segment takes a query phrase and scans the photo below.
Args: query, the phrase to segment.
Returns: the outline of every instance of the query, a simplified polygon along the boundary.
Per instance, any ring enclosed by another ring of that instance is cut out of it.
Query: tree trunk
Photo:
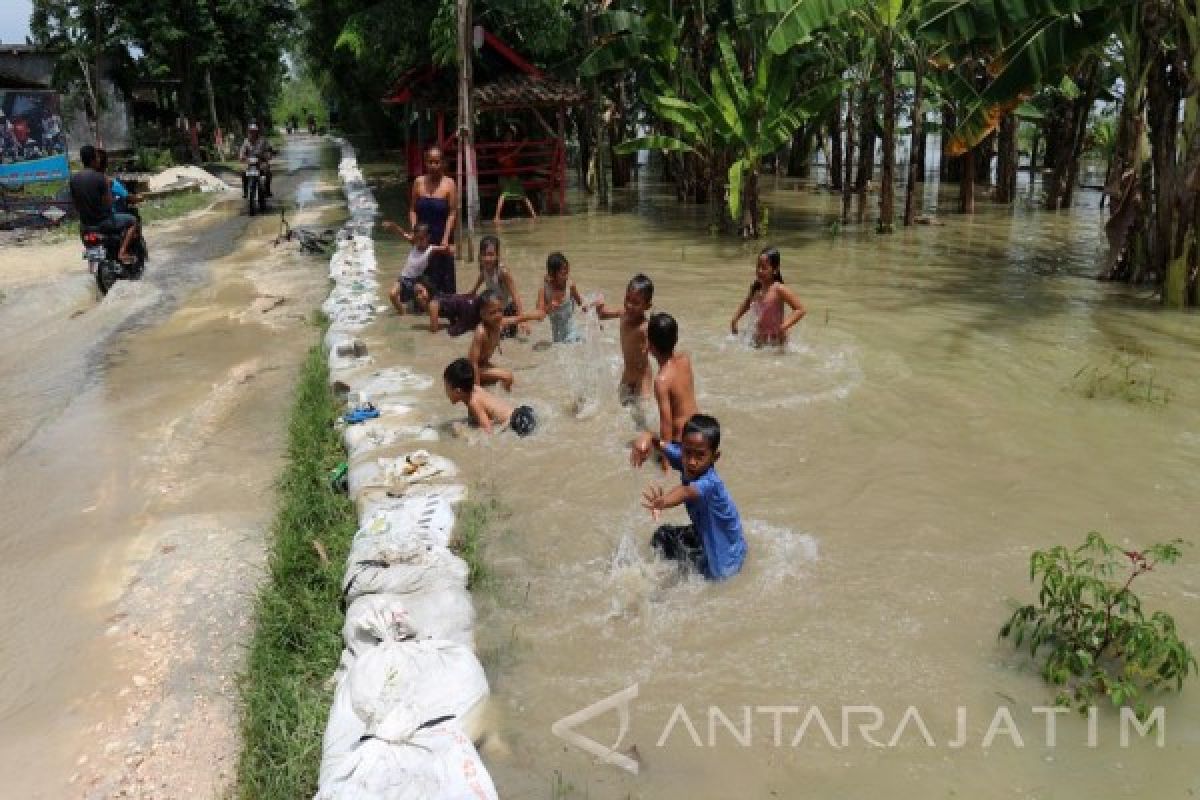
[[[842,190],[843,156],[842,127],[841,118],[841,99],[840,95],[835,100],[830,122],[829,132],[831,148],[831,158],[827,165],[828,179],[830,188],[834,190]]]
[[[877,228],[880,233],[890,233],[894,231],[895,177],[895,153],[896,147],[895,136],[896,118],[895,69],[892,48],[892,32],[890,28],[885,28],[882,48],[883,68],[882,72],[884,111],[883,150],[883,161],[880,182],[880,217]]]
[[[1046,209],[1052,211],[1070,207],[1074,184],[1077,178],[1088,117],[1096,98],[1099,61],[1093,57],[1088,59],[1075,78],[1080,91],[1077,97],[1071,102],[1054,148],[1054,169],[1046,187]]]
[[[818,123],[804,124],[793,134],[787,167],[787,176],[805,179],[811,177],[811,166],[816,136],[819,130]]]
[[[947,182],[954,182],[959,180],[961,175],[962,160],[949,154],[948,149],[950,135],[956,127],[957,123],[955,112],[952,105],[948,103],[943,105],[941,117],[941,150],[939,167],[940,179]]]
[[[973,149],[958,158],[961,162],[960,195],[959,209],[962,213],[971,214],[975,213],[975,198],[974,194],[976,161],[976,155]]]
[[[1000,123],[998,145],[997,179],[995,197],[996,202],[1006,204],[1013,202],[1016,190],[1018,153],[1017,149],[1018,139],[1017,135],[1018,125],[1015,115],[1010,112],[1003,117]]]
[[[869,75],[862,86],[862,97],[860,101],[861,115],[861,128],[859,142],[859,156],[854,188],[857,196],[856,209],[856,219],[858,224],[863,224],[865,220],[868,187],[873,169],[875,134],[874,126],[876,98],[870,90]]]
[[[855,158],[856,138],[855,140],[854,89],[850,88],[847,92],[846,111],[846,148],[843,179],[842,184],[842,224],[848,224],[850,220],[850,213],[853,191],[853,166]]]
[[[918,58],[914,68],[915,92],[912,114],[912,128],[909,152],[908,177],[905,192],[904,226],[914,225],[917,213],[916,188],[922,181],[924,171],[925,137],[923,104],[924,98],[923,76],[924,72],[924,62]]]

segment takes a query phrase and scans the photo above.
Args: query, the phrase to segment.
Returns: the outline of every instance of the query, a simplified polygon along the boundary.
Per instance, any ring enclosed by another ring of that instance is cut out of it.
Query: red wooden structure
[[[476,122],[476,171],[481,197],[499,197],[502,178],[517,179],[530,196],[540,199],[543,212],[552,206],[557,213],[565,213],[567,164],[565,137],[565,118],[567,109],[585,101],[584,89],[546,76],[490,32],[484,32],[474,72],[473,106],[480,120],[485,114],[520,115],[543,129],[541,135],[501,141],[480,134],[487,128]],[[454,119],[457,98],[452,72],[425,65],[406,72],[383,100],[385,104],[404,105],[426,117],[432,115],[436,129],[428,139],[418,125],[416,137],[410,136],[407,151],[408,175],[421,175],[423,150],[435,143],[444,154],[446,174],[456,175],[457,153]],[[552,126],[542,112],[554,110],[556,123]]]

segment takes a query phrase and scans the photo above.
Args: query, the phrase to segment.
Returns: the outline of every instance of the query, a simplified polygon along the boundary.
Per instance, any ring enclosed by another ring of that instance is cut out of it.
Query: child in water
[[[482,287],[497,293],[501,301],[503,315],[508,316],[520,316],[523,312],[522,304],[512,273],[500,260],[500,241],[496,236],[488,235],[481,238],[479,248],[480,274],[470,294],[478,294]],[[504,327],[503,338],[513,337],[519,328],[522,334],[529,335],[529,326],[525,323]]]
[[[682,485],[668,492],[660,486],[650,486],[643,492],[643,507],[649,510],[656,522],[662,510],[684,505],[692,525],[682,526],[662,525],[652,535],[651,546],[664,557],[693,567],[708,579],[721,580],[731,577],[741,569],[747,550],[739,513],[714,466],[720,455],[720,428],[717,420],[709,415],[693,414],[684,425],[681,443],[665,442],[654,436],[653,445],[681,475]]]
[[[429,332],[436,333],[442,329],[441,319],[448,321],[447,330],[450,336],[458,336],[474,329],[479,323],[479,299],[471,294],[437,294],[433,283],[429,275],[423,275],[414,283],[414,301],[418,310],[429,312]]]
[[[469,421],[488,433],[493,432],[495,425],[506,425],[519,436],[527,436],[536,428],[536,419],[533,409],[527,404],[514,408],[477,385],[476,372],[469,359],[459,358],[449,364],[444,371],[444,388],[448,399],[454,404],[462,403],[467,406]]]
[[[646,313],[651,307],[654,289],[652,281],[640,272],[630,280],[627,286],[622,309],[610,309],[605,304],[598,307],[597,314],[600,319],[611,319],[620,317],[620,341],[624,362],[623,370],[618,389],[619,399],[622,405],[632,404],[650,395],[652,387],[652,374],[649,361],[647,336],[648,320]]]
[[[697,413],[692,366],[689,355],[674,351],[678,338],[678,326],[673,317],[665,313],[656,313],[650,317],[647,328],[648,349],[659,365],[659,371],[653,382],[654,392],[659,411],[660,425],[658,441],[680,443],[682,439],[685,423]],[[631,463],[638,467],[651,455],[653,436],[646,432],[637,439],[631,453]]]
[[[389,300],[399,314],[404,314],[408,310],[416,310],[416,300],[414,291],[417,279],[423,275],[431,256],[441,253],[453,254],[453,245],[435,246],[430,244],[430,233],[429,226],[423,223],[417,224],[410,235],[394,222],[389,220],[382,223],[383,228],[398,234],[413,245],[408,255],[406,264],[396,282],[389,292]]]
[[[787,341],[787,332],[806,315],[806,309],[794,292],[784,284],[780,269],[781,257],[777,248],[767,247],[760,252],[756,266],[756,279],[735,314],[731,324],[731,332],[736,336],[738,322],[752,306],[757,316],[757,328],[754,334],[754,344],[759,347],[766,345],[783,346]],[[784,303],[793,310],[784,320]]]
[[[503,331],[507,328],[524,322],[528,319],[536,317],[536,313],[513,316],[504,316],[501,298],[495,291],[488,289],[478,296],[479,315],[480,321],[476,328],[467,358],[475,369],[476,385],[485,386],[496,383],[502,384],[506,390],[511,390],[514,380],[513,374],[510,370],[498,367],[491,363],[492,356],[498,350]]]
[[[547,275],[538,297],[536,319],[550,318],[552,330],[552,340],[556,343],[580,342],[582,338],[575,325],[574,311],[578,307],[585,311],[589,308],[584,303],[576,286],[569,278],[570,268],[566,258],[561,252],[554,252],[547,257]]]

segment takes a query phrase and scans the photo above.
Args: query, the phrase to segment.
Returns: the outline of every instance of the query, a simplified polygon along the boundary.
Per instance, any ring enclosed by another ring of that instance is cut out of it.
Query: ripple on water
[[[697,375],[697,393],[703,404],[714,398],[748,410],[803,406],[818,403],[843,401],[862,383],[863,373],[856,344],[832,336],[812,337],[799,330],[784,347],[754,347],[751,340],[741,335],[728,335],[702,340],[698,350],[723,355],[742,353],[746,370],[709,370]]]

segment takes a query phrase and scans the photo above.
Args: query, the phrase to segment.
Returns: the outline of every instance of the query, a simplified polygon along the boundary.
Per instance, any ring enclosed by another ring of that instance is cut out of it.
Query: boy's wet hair
[[[485,235],[480,239],[479,246],[479,252],[481,256],[487,250],[489,246],[495,250],[497,257],[499,257],[500,251],[500,241],[498,237],[494,235]]]
[[[92,145],[83,145],[79,150],[80,160],[84,167],[92,167],[96,160],[96,148]]]
[[[426,223],[419,223],[414,226],[413,231],[414,235],[421,234],[430,235],[430,226]]]
[[[686,437],[691,434],[700,434],[714,453],[719,449],[721,434],[719,422],[713,416],[697,413],[692,416],[685,424],[682,435]]]
[[[663,312],[652,314],[648,321],[647,335],[650,345],[657,351],[664,354],[672,354],[678,340],[678,326],[675,320],[670,314]]]
[[[445,369],[443,375],[445,383],[452,389],[469,392],[475,387],[475,367],[467,358],[458,358],[449,364]]]
[[[547,272],[550,275],[560,272],[570,264],[564,254],[556,251],[551,253],[548,257],[546,262]]]
[[[654,290],[654,285],[650,278],[641,272],[631,278],[627,286],[627,291],[633,291],[638,293],[643,299],[648,304],[652,302]]]
[[[414,281],[414,286],[421,286],[426,290],[431,300],[438,295],[435,285],[432,280],[428,275],[422,274]]]
[[[477,303],[480,309],[494,302],[498,304],[501,303],[501,298],[498,292],[492,289],[486,289],[478,295]]]

